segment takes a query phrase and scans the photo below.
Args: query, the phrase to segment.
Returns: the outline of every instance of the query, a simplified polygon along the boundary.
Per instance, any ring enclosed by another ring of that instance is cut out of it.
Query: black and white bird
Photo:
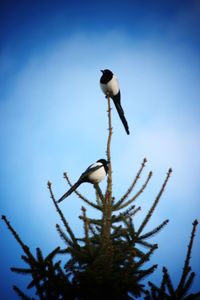
[[[127,134],[129,134],[129,127],[127,121],[125,117],[124,112],[121,105],[121,98],[119,85],[117,77],[108,69],[104,69],[106,70],[101,70],[101,71],[103,74],[100,79],[100,86],[103,92],[106,96],[110,96],[112,98],[118,113],[121,120],[123,124]]]
[[[77,182],[56,202],[60,203],[62,201],[78,188],[82,183],[88,182],[92,184],[97,184],[103,180],[106,176],[108,172],[108,161],[107,161],[104,159],[100,159],[95,163],[90,165],[81,175]]]

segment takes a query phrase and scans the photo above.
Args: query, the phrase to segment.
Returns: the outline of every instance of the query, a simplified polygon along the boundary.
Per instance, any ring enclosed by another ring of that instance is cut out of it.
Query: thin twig
[[[17,242],[18,242],[29,259],[29,263],[32,269],[34,269],[34,267],[33,263],[35,263],[35,259],[30,250],[28,246],[24,244],[20,237],[14,229],[10,224],[11,223],[7,220],[6,216],[2,215],[2,219],[6,224],[8,228],[13,235]],[[32,276],[34,281],[35,281],[35,285],[39,296],[41,300],[43,300],[44,299],[42,290],[41,289],[40,285],[38,281],[37,277],[36,277],[34,272],[32,272]]]
[[[112,217],[112,221],[113,223],[120,222],[123,220],[125,219],[123,218],[129,218],[134,216],[137,212],[141,210],[141,207],[137,207],[136,209],[132,208],[131,210],[127,210],[121,213],[119,213],[119,215]]]
[[[85,207],[82,206],[82,210],[83,214],[82,216],[84,225],[85,241],[85,243],[91,253],[91,245],[89,237],[89,221],[86,215],[86,211]]]
[[[61,238],[68,246],[69,247],[73,248],[74,244],[72,240],[68,237],[59,224],[56,224],[56,228]]]
[[[164,221],[160,224],[160,225],[155,228],[147,233],[139,237],[139,240],[143,240],[151,237],[155,234],[159,232],[159,231],[163,229],[163,227],[167,225],[169,221],[168,219]]]
[[[162,186],[160,191],[157,196],[153,204],[145,218],[138,230],[137,234],[138,238],[140,234],[150,219],[160,199],[163,193],[170,176],[172,172],[172,171],[171,167],[168,171],[166,178]]]
[[[195,220],[192,225],[193,225],[193,228],[191,234],[190,241],[188,247],[188,248],[184,265],[183,271],[180,282],[178,286],[177,292],[178,291],[184,286],[187,276],[191,269],[189,265],[190,261],[192,248],[194,240],[196,229],[199,221]]]
[[[141,193],[143,193],[143,192],[148,184],[150,179],[151,179],[153,173],[151,172],[149,172],[148,176],[145,182],[141,188],[131,199],[124,203],[125,204],[119,205],[122,203],[121,200],[117,202],[114,206],[114,210],[118,210],[123,208],[129,205],[135,200],[136,200]]]
[[[168,269],[165,267],[163,267],[163,274],[166,286],[167,286],[169,293],[170,291],[170,297],[171,295],[174,299],[175,297],[175,292],[172,281],[171,280],[170,276],[168,272]]]
[[[90,224],[101,226],[102,226],[102,221],[101,220],[88,218]],[[82,215],[80,215],[79,218],[81,220],[83,220],[84,219]]]
[[[14,284],[13,289],[22,300],[34,300],[34,298],[31,298],[27,296],[15,285]]]
[[[76,239],[68,223],[65,218],[63,213],[62,212],[62,211],[58,205],[56,200],[52,191],[51,184],[51,183],[52,182],[48,181],[47,185],[50,192],[51,198],[52,199],[56,209],[58,213],[59,214],[62,221],[67,231],[75,245],[78,247],[78,244]]]
[[[33,259],[34,258],[30,251],[28,246],[24,244],[19,235],[18,234],[10,224],[11,223],[7,220],[6,216],[2,215],[2,219],[5,223],[10,231],[13,235],[14,237],[20,245],[25,253],[27,254],[27,256]]]
[[[123,202],[129,195],[131,193],[137,182],[140,177],[141,174],[146,164],[147,160],[148,159],[144,158],[140,168],[134,179],[132,183],[125,194],[122,196],[118,203],[121,203],[119,204],[123,203]]]
[[[101,190],[101,189],[98,184],[95,184],[93,185],[96,193],[97,204],[98,202],[99,207],[102,207],[102,204],[105,202],[105,198]],[[101,203],[100,201],[101,199]]]

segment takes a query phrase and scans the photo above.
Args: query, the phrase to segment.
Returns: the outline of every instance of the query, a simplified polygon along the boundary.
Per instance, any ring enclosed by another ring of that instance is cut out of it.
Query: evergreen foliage
[[[200,292],[188,295],[189,290],[194,280],[195,274],[195,273],[191,271],[190,261],[192,248],[193,243],[197,225],[198,225],[198,221],[196,219],[193,223],[193,227],[186,257],[181,277],[178,285],[176,289],[174,287],[172,281],[168,272],[167,268],[163,267],[163,276],[162,281],[160,287],[157,287],[154,283],[150,282],[149,281],[150,291],[146,291],[146,295],[145,300],[163,300],[167,299],[176,300],[196,300],[200,299]]]
[[[195,275],[191,270],[190,263],[191,252],[198,221],[194,221],[193,228],[182,274],[178,288],[174,288],[167,269],[163,267],[163,278],[159,287],[149,281],[149,289],[143,284],[143,280],[154,272],[158,265],[150,265],[151,257],[159,245],[150,242],[149,239],[160,232],[167,224],[169,220],[165,220],[150,232],[146,228],[161,198],[173,170],[169,169],[161,187],[150,208],[140,225],[136,229],[134,223],[134,217],[142,209],[133,203],[144,192],[152,177],[152,172],[149,173],[141,188],[134,191],[148,160],[144,159],[134,179],[128,189],[120,199],[116,200],[113,194],[111,148],[112,131],[110,97],[107,97],[108,103],[108,134],[106,154],[109,165],[106,192],[102,191],[99,185],[94,185],[96,199],[90,200],[76,190],[75,192],[80,199],[88,205],[100,212],[101,218],[92,218],[88,216],[86,208],[82,205],[82,213],[80,217],[83,223],[84,233],[83,238],[78,238],[73,232],[55,198],[52,188],[52,184],[48,181],[48,187],[52,201],[63,225],[56,224],[56,228],[65,245],[64,249],[58,247],[45,257],[44,257],[40,248],[36,249],[35,256],[22,240],[5,216],[1,217],[21,247],[24,253],[21,257],[26,267],[20,268],[11,268],[12,272],[28,275],[32,278],[26,289],[35,289],[35,298],[30,298],[15,285],[13,289],[21,299],[28,299],[55,300],[60,299],[85,300],[104,299],[123,300],[134,299],[142,295],[147,300],[181,299],[179,300],[200,299],[200,293],[188,294]],[[70,186],[72,186],[68,173],[64,173],[64,177]]]

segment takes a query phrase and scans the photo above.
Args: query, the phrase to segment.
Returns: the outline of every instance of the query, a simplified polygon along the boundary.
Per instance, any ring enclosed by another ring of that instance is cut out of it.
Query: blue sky
[[[62,245],[54,226],[59,220],[51,202],[46,185],[48,180],[52,181],[56,197],[60,197],[67,187],[62,174],[67,170],[73,182],[88,165],[105,155],[107,127],[106,110],[106,101],[99,87],[100,69],[109,68],[119,77],[122,96],[122,103],[129,124],[131,135],[127,136],[113,108],[113,123],[114,131],[112,148],[114,185],[114,192],[117,198],[127,189],[144,157],[149,160],[140,184],[151,169],[154,175],[149,187],[136,203],[142,206],[142,211],[136,220],[136,225],[140,222],[151,205],[163,181],[168,168],[172,167],[174,172],[157,210],[149,225],[149,230],[169,217],[171,223],[153,240],[159,243],[159,248],[153,258],[155,262],[159,262],[159,267],[154,276],[155,281],[159,281],[162,266],[166,264],[176,283],[181,272],[190,233],[192,220],[200,218],[199,187],[198,177],[200,169],[199,153],[200,139],[199,141],[200,43],[199,29],[200,25],[200,1],[125,1],[116,4],[116,1],[11,1],[0,1],[0,136],[1,140],[0,157],[1,162],[0,212],[8,217],[25,242],[34,250],[37,246],[41,246],[46,254],[58,244]],[[1,249],[0,288],[2,300],[17,299],[11,289],[13,283],[23,286],[27,281],[9,271],[10,266],[20,266],[21,250],[3,224],[0,227],[2,242]],[[72,227],[77,234],[82,234],[82,229],[78,218],[82,203],[73,195],[61,205]],[[200,261],[198,251],[200,244],[200,231],[198,230],[193,250],[192,268],[198,274],[193,288],[194,292],[200,284]],[[93,187],[85,185],[80,188],[83,193],[93,195]],[[94,216],[96,212],[88,208],[88,213]]]

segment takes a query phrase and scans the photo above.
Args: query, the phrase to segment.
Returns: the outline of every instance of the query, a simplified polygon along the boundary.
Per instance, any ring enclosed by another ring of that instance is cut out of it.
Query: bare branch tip
[[[49,181],[47,183],[48,188],[51,188],[52,183]]]
[[[196,218],[193,223],[193,226],[197,226],[199,222],[198,221]]]
[[[166,267],[163,267],[162,271],[165,272],[167,272],[168,271]]]
[[[86,209],[83,205],[81,208],[83,212],[86,212]]]
[[[1,218],[3,218],[1,219],[5,221],[6,220],[6,216],[4,215],[3,214]]]

